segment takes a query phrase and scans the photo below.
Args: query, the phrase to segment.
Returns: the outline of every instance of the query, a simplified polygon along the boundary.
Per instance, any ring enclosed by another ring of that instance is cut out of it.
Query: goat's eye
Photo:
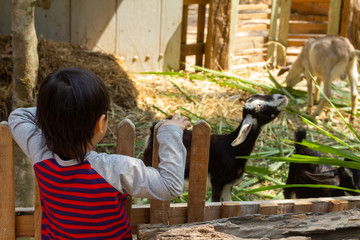
[[[261,106],[259,105],[258,104],[255,108],[255,111],[260,111],[261,110]]]

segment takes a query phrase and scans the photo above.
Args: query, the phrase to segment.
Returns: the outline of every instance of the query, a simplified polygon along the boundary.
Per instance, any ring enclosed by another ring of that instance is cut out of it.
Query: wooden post
[[[116,153],[124,155],[133,157],[134,156],[135,134],[135,127],[131,120],[127,119],[123,119],[118,125],[117,132],[117,140]],[[131,222],[132,200],[132,198],[129,194],[125,207],[126,205],[126,210],[129,218],[130,224]]]
[[[281,0],[280,7],[280,17],[279,34],[278,41],[284,46],[282,47],[277,47],[277,65],[283,66],[286,65],[286,51],[288,43],[289,23],[291,11],[291,0]]]
[[[150,202],[150,224],[161,223],[167,225],[171,224],[170,223],[170,201],[163,201],[155,199],[151,199]],[[153,150],[152,163],[152,167],[157,168],[158,168],[159,160],[158,149],[159,151],[159,144],[156,137],[158,129],[162,123],[163,122],[159,122],[154,128]]]
[[[181,33],[181,46],[182,46],[186,45],[187,37],[188,16],[188,5],[184,5],[183,8],[182,20]],[[186,63],[186,56],[183,51],[181,51],[180,58],[180,69],[184,70],[186,66],[185,61]]]
[[[13,141],[10,133],[8,128],[5,124],[1,123],[0,124],[0,182],[2,185],[0,189],[0,235],[1,239],[15,239],[15,192],[14,169],[14,160]]]
[[[206,12],[206,5],[202,4],[200,4],[198,5],[198,9],[197,28],[197,43],[204,43],[204,32],[205,28]],[[196,65],[199,66],[203,66],[203,53],[196,55]]]
[[[34,193],[34,220],[33,224],[34,228],[34,240],[41,240],[41,226],[42,216],[41,201],[40,197],[39,186],[37,181],[35,178],[34,186],[35,184]]]
[[[270,21],[270,25],[268,41],[275,41],[276,39],[277,25],[278,13],[279,1],[281,0],[272,0],[271,17]],[[270,63],[272,66],[275,61],[274,58],[275,45],[274,43],[270,43],[268,44],[267,53],[267,59],[268,61],[271,57],[272,58]]]
[[[189,185],[188,196],[188,222],[199,222],[205,220],[206,187],[208,171],[209,154],[210,140],[210,126],[206,122],[201,120],[194,124],[192,137],[190,159]]]
[[[336,0],[330,0],[330,4],[329,8],[328,19],[327,34],[330,35],[338,35],[339,33],[340,19],[341,7],[342,1]]]
[[[360,30],[359,32],[360,26],[360,0],[344,0],[342,4],[341,22],[340,31],[340,35],[349,39],[356,49],[360,49]]]
[[[211,0],[209,13],[207,39],[205,47],[205,67],[216,70],[231,70],[233,59],[233,55],[237,16],[238,0]]]

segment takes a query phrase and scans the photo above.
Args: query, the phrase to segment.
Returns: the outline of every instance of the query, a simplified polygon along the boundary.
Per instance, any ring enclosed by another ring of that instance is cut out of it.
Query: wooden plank
[[[197,34],[197,43],[204,43],[205,24],[206,18],[206,6],[204,5],[199,5],[198,9]],[[203,66],[203,53],[199,54],[196,55],[196,59],[195,64],[198,66]]]
[[[282,47],[277,47],[277,65],[284,66],[286,65],[286,51],[288,42],[289,26],[289,22],[291,10],[291,0],[281,0],[280,5],[280,19],[279,32],[278,41],[284,46]]]
[[[339,211],[348,210],[348,201],[344,200],[342,200],[334,199],[329,202],[329,212],[335,212]]]
[[[180,60],[180,69],[184,70],[185,68],[186,56],[189,55],[184,52],[183,46],[186,45],[187,39],[188,18],[189,5],[184,5],[183,8],[182,18],[181,33],[181,41]]]
[[[211,0],[209,13],[208,24],[207,39],[205,49],[205,67],[216,70],[230,70],[232,63],[232,53],[233,55],[236,26],[237,11],[238,1],[234,0],[228,0],[224,1],[218,0]]]
[[[241,204],[238,202],[222,202],[221,209],[221,218],[236,217],[240,216],[241,214]]]
[[[160,223],[167,225],[171,224],[170,223],[170,201],[163,201],[155,199],[151,199],[150,202],[150,222],[151,224]],[[158,169],[159,161],[159,153],[158,155],[159,148],[159,144],[157,140],[157,132],[159,127],[161,126],[162,122],[159,122],[154,128],[153,150],[152,163],[152,167]]]
[[[328,19],[327,34],[330,35],[337,35],[339,34],[340,22],[340,17],[341,11],[342,1],[336,0],[330,0],[330,6],[329,8]]]
[[[347,199],[348,203],[348,208],[351,209],[356,208],[360,208],[360,198],[358,197],[352,197],[351,199]]]
[[[205,211],[205,221],[208,221],[221,218],[221,202],[207,202],[205,206],[206,210]]]
[[[295,3],[329,3],[330,0],[292,0],[294,4]]]
[[[85,46],[91,50],[100,50],[109,53],[115,53],[116,40],[116,0],[101,1],[93,0],[79,0],[75,1],[71,1],[71,43]]]
[[[269,29],[269,25],[267,24],[243,24],[245,25],[240,25],[237,27],[237,31],[256,31],[265,30]]]
[[[271,13],[269,30],[269,34],[268,38],[269,42],[271,41],[275,41],[276,39],[277,26],[278,16],[279,6],[280,0],[272,0],[272,8]],[[267,58],[265,59],[269,60],[271,57],[272,59],[270,63],[272,66],[274,62],[274,52],[276,47],[275,44],[271,44],[271,42],[268,46],[267,53]]]
[[[183,4],[185,5],[196,4],[205,5],[210,3],[210,0],[183,0]]]
[[[294,202],[293,213],[300,213],[311,212],[312,210],[312,202],[308,200],[299,200],[301,201],[296,201]]]
[[[33,214],[29,215],[17,215],[15,219],[16,225],[16,237],[34,237],[34,218]],[[14,238],[3,238],[6,239],[16,239]]]
[[[135,233],[137,232],[137,225],[139,224],[150,223],[150,205],[148,204],[144,205],[134,205],[132,208],[132,221],[131,225],[132,229],[132,232]]]
[[[160,53],[160,45],[159,41],[161,21],[161,1],[153,0],[139,0],[135,1],[131,0],[117,0],[116,27],[116,55],[123,59],[128,71],[157,71],[159,67],[158,59],[161,58]],[[139,14],[133,14],[140,11],[139,9],[145,9]],[[102,4],[101,0],[98,4]]]
[[[116,153],[119,154],[134,157],[135,145],[135,126],[131,120],[129,119],[124,119],[118,124],[117,131],[117,136]],[[132,197],[129,195],[125,205],[128,216],[130,223],[132,223]]]
[[[34,240],[41,240],[41,230],[42,216],[41,201],[40,197],[39,186],[37,181],[35,178],[34,185],[35,185],[34,190],[34,216],[33,220],[34,230]]]
[[[182,224],[187,221],[187,211],[188,211],[186,203],[181,203],[177,204],[171,204],[170,207],[170,225],[178,224]]]
[[[52,41],[70,42],[70,30],[70,0],[63,0],[61,1],[37,1],[35,12],[35,21],[36,31],[38,36],[42,35],[44,38],[54,40]]]
[[[238,5],[238,9],[239,11],[248,10],[260,10],[269,9],[269,5],[265,4],[240,4]]]
[[[188,213],[187,222],[195,222],[204,221],[205,217],[206,190],[206,186],[208,173],[209,151],[210,145],[210,126],[204,121],[202,120],[195,123],[193,127],[192,136],[190,158],[189,186],[188,193]]]
[[[258,214],[259,212],[259,203],[257,202],[248,202],[246,203],[244,202],[241,207],[241,215],[254,214]]]
[[[160,44],[158,58],[158,65],[159,63],[158,71],[168,71],[172,69],[179,72],[180,64],[180,54],[181,40],[182,8],[183,6],[182,1],[161,1],[161,11],[160,34]]]
[[[313,15],[309,15],[295,14],[291,14],[290,19],[290,20],[295,21],[304,21],[327,22],[328,18],[327,16]]]
[[[281,203],[278,203],[277,215],[278,214],[282,214],[293,213],[294,207],[294,202],[285,202]]]
[[[241,13],[239,14],[238,15],[238,21],[242,20],[257,19],[268,19],[270,18],[270,14],[268,13]]]
[[[292,11],[294,14],[309,15],[315,15],[328,16],[329,3],[299,3],[293,2],[292,5]]]
[[[329,201],[331,200],[325,199],[320,199],[312,201],[312,208],[311,212],[316,213],[325,213],[329,212]]]
[[[302,47],[304,44],[306,40],[304,39],[295,39],[289,38],[288,43],[288,47]]]
[[[327,25],[323,23],[290,23],[289,33],[311,34],[326,34],[327,29]]]
[[[289,39],[295,39],[293,38],[302,39],[306,39],[313,38],[322,37],[326,35],[327,34],[309,34],[293,33],[289,33]]]
[[[15,239],[15,193],[14,170],[14,152],[13,141],[9,130],[6,124],[0,122],[0,183],[2,183],[0,194],[0,235],[2,239]]]
[[[276,215],[278,210],[278,204],[276,203],[270,202],[266,202],[268,203],[260,203],[259,206],[259,214],[264,215]]]
[[[195,55],[203,54],[205,50],[205,43],[194,43],[196,44],[192,44],[182,45],[181,48],[182,54],[184,54],[184,56]]]

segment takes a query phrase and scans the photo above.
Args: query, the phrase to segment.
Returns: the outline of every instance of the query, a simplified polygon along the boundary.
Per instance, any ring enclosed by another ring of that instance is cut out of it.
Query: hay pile
[[[128,74],[124,69],[120,60],[112,55],[99,52],[93,52],[79,46],[72,45],[69,43],[60,43],[40,38],[38,46],[39,64],[38,83],[40,84],[48,74],[61,68],[68,67],[77,67],[86,68],[93,72],[104,81],[110,92],[112,100],[114,105],[125,108],[132,108],[136,106],[136,98],[138,94],[137,90],[133,85],[133,77]],[[0,71],[0,120],[6,120],[11,110],[11,90],[12,68],[12,60],[11,37],[8,35],[4,36],[0,36],[0,62],[1,66]]]

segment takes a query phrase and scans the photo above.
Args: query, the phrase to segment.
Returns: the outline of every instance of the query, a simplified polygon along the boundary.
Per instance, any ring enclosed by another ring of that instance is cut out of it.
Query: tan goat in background
[[[304,75],[307,81],[308,97],[308,113],[311,114],[311,109],[315,101],[316,104],[319,99],[319,91],[314,85],[314,98],[312,94],[313,90],[313,82],[308,72],[314,77],[319,85],[323,84],[323,90],[327,97],[331,98],[331,83],[336,79],[341,78],[343,81],[347,76],[350,84],[351,100],[351,112],[355,115],[357,108],[357,100],[358,96],[357,85],[358,80],[357,59],[360,58],[360,51],[355,49],[348,39],[340,36],[327,36],[317,39],[310,39],[306,41],[301,51],[293,65],[292,65],[286,78],[286,85],[291,88],[301,81]],[[328,102],[323,97],[312,116],[318,116]]]

